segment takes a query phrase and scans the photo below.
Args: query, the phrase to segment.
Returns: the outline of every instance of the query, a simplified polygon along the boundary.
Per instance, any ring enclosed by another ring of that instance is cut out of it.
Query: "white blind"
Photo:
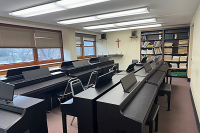
[[[62,47],[61,34],[62,33],[54,32],[39,31],[35,31],[35,35],[36,45],[37,48],[60,48]]]
[[[0,27],[0,47],[5,48],[31,48],[35,47],[34,36],[34,32],[33,30],[25,29],[12,28],[6,27]]]
[[[83,43],[83,36],[79,34],[76,34],[76,45],[82,45]]]
[[[84,35],[84,41],[87,41],[96,42],[96,36],[94,35]]]

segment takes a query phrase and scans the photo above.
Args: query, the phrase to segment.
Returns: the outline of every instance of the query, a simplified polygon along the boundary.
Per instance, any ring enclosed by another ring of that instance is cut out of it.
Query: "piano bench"
[[[153,133],[153,124],[155,120],[155,130],[157,133],[158,129],[158,120],[159,106],[161,105],[154,104],[152,107],[146,122],[146,125],[150,126],[149,127],[149,133]]]
[[[168,98],[167,97],[168,101],[168,111],[170,111],[170,106],[171,92],[171,85],[169,84],[163,84],[159,87],[158,94],[160,96],[164,96],[166,94]]]

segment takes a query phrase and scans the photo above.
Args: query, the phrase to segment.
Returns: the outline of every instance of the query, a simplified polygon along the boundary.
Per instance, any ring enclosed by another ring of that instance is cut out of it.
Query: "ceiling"
[[[15,17],[9,15],[10,12],[29,7],[42,4],[51,2],[56,0],[0,0],[0,16],[11,18],[15,18],[19,19],[24,20],[49,24],[64,26],[79,29],[83,29],[83,26],[97,25],[102,24],[121,22],[126,21],[142,19],[149,18],[153,18],[153,17],[157,18],[158,23],[160,23],[164,26],[175,25],[186,24],[190,23],[200,3],[200,0],[111,0],[107,2],[100,3],[83,7],[76,8],[57,12],[30,17],[26,18]],[[99,14],[129,9],[143,7],[147,6],[150,8],[150,13],[123,17],[113,18],[96,21],[67,25],[63,25],[57,24],[57,21],[73,18],[88,16]],[[89,31],[101,32],[100,28],[95,30],[91,30]]]

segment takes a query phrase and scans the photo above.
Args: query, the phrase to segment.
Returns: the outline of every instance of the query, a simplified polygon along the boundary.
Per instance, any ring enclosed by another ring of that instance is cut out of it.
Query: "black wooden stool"
[[[170,106],[171,92],[171,85],[169,84],[163,84],[159,87],[158,94],[158,95],[163,96],[166,94],[168,96],[167,101],[168,99],[168,111],[170,111]]]
[[[149,133],[153,133],[153,124],[155,120],[155,130],[157,133],[158,129],[158,121],[159,107],[161,105],[154,104],[152,107],[146,122],[146,126],[147,124],[149,127]]]

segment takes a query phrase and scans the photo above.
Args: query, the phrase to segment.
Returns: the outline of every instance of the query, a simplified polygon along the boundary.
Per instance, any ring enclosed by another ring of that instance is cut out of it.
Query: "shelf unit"
[[[151,31],[142,31],[141,34],[141,46],[140,50],[141,58],[140,57],[141,61],[144,56],[144,55],[148,56],[151,55],[157,56],[161,56],[162,60],[164,60],[164,57],[168,55],[174,56],[187,56],[187,61],[179,61],[167,60],[164,62],[167,62],[170,67],[171,67],[170,63],[176,63],[178,66],[178,68],[171,68],[169,70],[171,74],[170,76],[173,77],[187,77],[187,76],[183,76],[180,74],[185,74],[187,75],[187,66],[186,64],[186,69],[180,69],[179,67],[180,63],[186,63],[188,62],[189,44],[189,26],[187,27],[181,27],[175,28],[163,29]],[[160,46],[162,50],[162,54],[146,54],[142,54],[142,50],[150,49],[154,49],[151,47],[142,47],[142,44],[145,42],[149,42],[153,43],[156,41],[162,41],[162,45]],[[179,44],[179,40],[185,40],[188,39],[188,43],[186,45],[188,46],[180,46]],[[178,49],[181,47],[186,47],[187,49],[187,53],[178,53]],[[170,48],[172,49],[172,53],[170,54],[163,53],[166,48]],[[167,42],[173,43],[173,45],[169,47],[164,46],[164,43]],[[165,34],[171,34],[172,38],[166,38],[168,35]],[[163,37],[160,40],[159,36]],[[174,73],[179,73],[176,75],[174,75]],[[180,38],[180,37],[184,37],[185,38]],[[177,37],[175,40],[175,36]]]
[[[145,31],[143,32],[142,30],[141,35],[141,52],[140,50],[141,58],[139,59],[143,60],[142,59],[145,55],[148,56],[148,59],[153,60],[151,59],[157,58],[162,59],[162,55],[163,51],[162,48],[163,38],[162,40],[163,36],[163,30],[158,30],[156,31]],[[154,53],[152,54],[145,54],[145,52],[149,51],[147,50],[150,50]],[[149,43],[153,45],[153,47],[146,47],[146,44]],[[156,52],[157,50],[159,52]],[[156,45],[157,44],[159,45]],[[156,48],[156,51],[155,50]]]

